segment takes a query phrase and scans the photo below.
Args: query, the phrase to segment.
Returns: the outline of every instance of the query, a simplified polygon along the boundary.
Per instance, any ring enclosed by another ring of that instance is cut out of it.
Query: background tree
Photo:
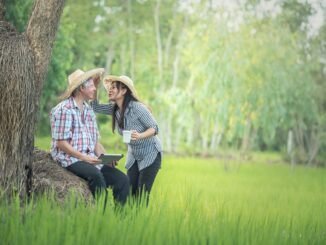
[[[218,1],[204,0],[200,1],[160,0],[122,1],[116,0],[67,0],[58,33],[48,74],[41,98],[39,114],[38,135],[49,135],[50,129],[48,114],[51,108],[57,103],[56,99],[64,89],[67,75],[76,68],[89,69],[95,67],[105,67],[108,74],[126,74],[133,78],[143,100],[151,106],[155,117],[159,122],[161,131],[160,135],[166,152],[189,153],[219,154],[225,149],[230,148],[244,152],[252,150],[269,150],[281,152],[287,157],[287,146],[291,146],[291,156],[298,162],[313,164],[325,162],[323,155],[326,149],[325,126],[325,24],[321,23],[321,28],[311,27],[312,19],[319,15],[326,16],[326,7],[324,1],[303,1],[293,0],[271,1],[260,0],[232,1]],[[125,150],[118,135],[110,133],[110,117],[98,115],[99,124],[103,143],[110,152],[116,149]],[[20,4],[12,4],[6,14],[17,25],[27,19],[28,1],[16,0]],[[98,92],[102,103],[107,101],[107,96],[103,88]],[[25,24],[21,24],[22,31]]]

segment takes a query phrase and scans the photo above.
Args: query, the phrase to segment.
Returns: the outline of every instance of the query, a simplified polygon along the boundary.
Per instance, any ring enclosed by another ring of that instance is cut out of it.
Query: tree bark
[[[46,193],[53,193],[57,201],[63,203],[68,196],[70,192],[74,192],[78,197],[87,202],[90,203],[93,201],[92,195],[87,182],[68,171],[62,167],[56,162],[53,160],[49,152],[42,151],[37,149],[35,149],[33,153],[33,160],[32,164],[33,168],[33,185],[32,189],[34,197],[40,196]]]
[[[21,196],[29,195],[32,188],[31,184],[32,174],[32,158],[34,146],[34,135],[39,101],[43,83],[46,76],[47,71],[52,49],[59,23],[60,16],[63,10],[65,0],[35,0],[34,7],[25,33],[19,33],[8,23],[4,21],[0,22],[0,90],[2,94],[0,98],[0,113],[1,117],[0,124],[0,187],[4,193],[9,195],[17,193]],[[0,3],[0,8],[4,5]]]

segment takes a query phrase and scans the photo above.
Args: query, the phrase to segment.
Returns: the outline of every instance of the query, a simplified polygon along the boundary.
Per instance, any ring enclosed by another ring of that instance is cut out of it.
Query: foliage
[[[17,31],[21,32],[25,31],[25,30],[29,16],[29,14],[33,5],[34,0],[5,0],[6,14],[6,19],[8,20],[16,27]]]
[[[39,133],[45,134],[49,133],[48,114],[51,108],[56,104],[55,98],[63,92],[69,73],[77,68],[86,69],[97,67],[105,67],[110,74],[125,74],[132,77],[142,100],[151,106],[160,126],[160,137],[167,152],[178,152],[218,154],[220,148],[232,148],[244,151],[251,150],[274,150],[284,152],[298,152],[296,161],[309,164],[321,158],[326,149],[325,108],[325,24],[317,31],[315,36],[310,36],[309,21],[318,11],[322,11],[324,19],[326,15],[323,9],[316,11],[316,5],[324,6],[322,2],[299,1],[295,0],[271,2],[267,4],[263,1],[245,1],[237,5],[219,3],[214,1],[153,1],[108,1],[68,0],[58,36],[48,77],[45,85],[40,110]],[[23,14],[27,4],[10,6],[10,18],[16,21],[26,18]],[[98,119],[102,129],[110,129],[110,118],[99,114]],[[102,88],[99,96],[102,103],[107,102],[107,95]],[[294,149],[285,149],[292,144]],[[293,132],[292,142],[289,136]],[[110,140],[117,136],[108,136]],[[110,135],[104,130],[103,135]],[[119,143],[114,139],[114,145]]]
[[[74,24],[69,14],[70,8],[66,7],[62,16],[59,31],[58,31],[52,54],[52,57],[48,72],[47,78],[44,84],[43,91],[40,103],[39,119],[38,124],[38,133],[42,135],[47,135],[50,131],[50,126],[49,113],[51,109],[58,101],[58,96],[63,93],[67,86],[67,75],[72,69],[73,59],[74,55],[71,52],[72,46],[73,48],[75,44],[75,40],[69,35],[76,29],[76,24]]]

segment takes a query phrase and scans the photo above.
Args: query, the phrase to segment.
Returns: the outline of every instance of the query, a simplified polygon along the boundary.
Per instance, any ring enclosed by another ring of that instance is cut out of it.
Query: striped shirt
[[[95,156],[95,147],[99,137],[95,114],[92,108],[88,104],[84,102],[84,111],[83,116],[72,96],[60,103],[52,109],[50,114],[52,135],[51,152],[53,159],[59,161],[63,167],[67,167],[72,164],[81,160],[67,154],[57,147],[57,140],[65,140],[76,150],[80,152],[91,156]]]
[[[131,101],[126,109],[124,117],[124,129],[119,128],[116,123],[116,129],[122,136],[122,130],[135,130],[140,133],[144,132],[150,128],[154,128],[156,132],[154,136],[143,139],[137,140],[132,140],[128,145],[128,149],[126,163],[126,169],[130,169],[136,160],[138,165],[139,171],[151,165],[154,161],[158,153],[162,151],[162,145],[157,135],[159,131],[158,124],[149,111],[141,102]],[[90,103],[95,112],[109,115],[113,114],[114,103],[104,104],[99,104],[97,100]],[[115,115],[117,122],[120,117],[120,112],[118,108]]]

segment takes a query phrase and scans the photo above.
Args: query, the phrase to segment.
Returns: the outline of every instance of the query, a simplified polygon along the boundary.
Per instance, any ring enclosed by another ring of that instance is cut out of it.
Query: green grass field
[[[250,163],[235,161],[226,162],[210,159],[177,158],[166,156],[152,192],[149,208],[128,205],[121,211],[114,210],[112,199],[103,215],[101,205],[86,206],[72,199],[62,206],[46,198],[20,209],[18,202],[9,205],[2,199],[0,206],[0,244],[189,244],[326,244],[326,170],[301,167],[293,168],[284,164],[269,164],[261,162]]]

